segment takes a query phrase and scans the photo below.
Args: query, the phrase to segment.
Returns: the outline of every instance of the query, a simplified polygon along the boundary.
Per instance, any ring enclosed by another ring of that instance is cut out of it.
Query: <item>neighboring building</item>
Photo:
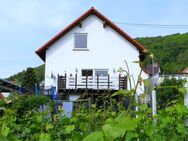
[[[153,64],[149,64],[147,65],[143,68],[145,72],[148,72],[146,73],[150,76],[153,76],[158,74],[162,71],[160,71],[160,67],[158,63],[156,62]]]
[[[116,90],[128,88],[129,89],[125,75],[120,75],[117,71],[119,67],[121,67],[127,70],[124,60],[128,63],[130,73],[136,81],[138,77],[139,73],[141,69],[139,63],[133,63],[134,61],[143,60],[145,48],[133,39],[116,25],[99,12],[93,7],[78,18],[59,33],[44,45],[36,51],[38,55],[45,63],[45,87],[54,86],[58,87],[58,91],[61,92],[83,90],[99,91],[104,90]],[[142,75],[143,79],[149,78],[147,74],[143,72]],[[67,98],[71,100],[71,97]]]
[[[0,99],[4,99],[5,98],[3,94],[0,92]]]
[[[186,68],[185,69],[180,72],[182,73],[188,73],[188,67]]]
[[[0,93],[4,95],[6,98],[9,94],[10,93],[15,92],[28,93],[32,93],[32,90],[22,87],[21,86],[11,82],[4,79],[0,79]]]

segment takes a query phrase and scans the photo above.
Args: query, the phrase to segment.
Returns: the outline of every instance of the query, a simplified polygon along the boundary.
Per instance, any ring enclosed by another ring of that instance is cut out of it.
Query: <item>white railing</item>
[[[119,88],[119,77],[112,77],[108,76],[104,77],[100,76],[101,77],[93,76],[87,76],[89,77],[83,76],[67,76],[66,79],[66,89],[92,89],[99,90],[103,89],[105,90],[109,90],[113,89],[114,90],[118,90]]]

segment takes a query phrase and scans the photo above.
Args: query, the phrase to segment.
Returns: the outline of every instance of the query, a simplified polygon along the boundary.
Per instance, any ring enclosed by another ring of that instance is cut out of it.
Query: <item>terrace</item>
[[[117,90],[126,89],[127,87],[127,77],[122,77],[121,75],[117,76],[110,76],[109,74],[106,76],[98,76],[100,75],[94,76],[79,76],[76,74],[73,76],[68,76],[65,74],[64,76],[60,75],[58,75],[58,91],[62,91],[73,90],[75,91],[80,90],[87,90],[85,91],[91,90],[95,90],[98,92],[102,90],[112,91],[113,90]]]

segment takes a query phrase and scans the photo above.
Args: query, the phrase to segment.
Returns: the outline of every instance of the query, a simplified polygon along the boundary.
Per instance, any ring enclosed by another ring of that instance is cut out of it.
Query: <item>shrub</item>
[[[185,88],[183,88],[185,83],[185,80],[173,78],[169,79],[170,78],[165,78],[163,82],[158,86],[160,87],[157,87],[157,100],[158,104],[157,102],[159,108],[164,108],[168,106],[171,106],[174,102],[177,103],[177,102],[182,104],[183,102],[185,90]]]

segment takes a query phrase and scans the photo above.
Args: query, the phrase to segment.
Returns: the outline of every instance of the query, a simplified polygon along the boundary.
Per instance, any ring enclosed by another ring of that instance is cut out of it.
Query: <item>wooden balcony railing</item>
[[[81,89],[86,89],[101,90],[114,90],[127,89],[127,77],[121,77],[120,75],[116,77],[110,77],[110,75],[104,76],[78,76],[76,73],[75,76],[67,76],[66,74],[63,76],[58,76],[58,88],[59,90],[74,89],[74,90]]]

